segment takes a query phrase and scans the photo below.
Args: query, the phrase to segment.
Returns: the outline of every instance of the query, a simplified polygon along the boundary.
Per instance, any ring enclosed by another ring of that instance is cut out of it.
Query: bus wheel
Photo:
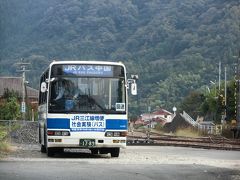
[[[120,149],[121,148],[112,148],[110,152],[111,153],[111,157],[119,157]]]
[[[98,154],[98,149],[89,149],[91,150],[91,154],[96,155]]]
[[[46,147],[43,145],[41,145],[41,153],[46,153]]]
[[[55,148],[47,148],[47,156],[49,157],[53,157],[55,153]]]
[[[108,154],[109,153],[109,149],[107,148],[100,148],[99,151],[100,154]]]

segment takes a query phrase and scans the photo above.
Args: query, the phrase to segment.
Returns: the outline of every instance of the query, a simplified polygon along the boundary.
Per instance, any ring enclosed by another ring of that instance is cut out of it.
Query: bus
[[[131,93],[136,96],[136,83],[135,79],[127,79],[126,72],[126,68],[123,63],[119,62],[87,61],[53,61],[40,77],[40,82],[38,116],[39,138],[39,142],[41,146],[41,152],[46,154],[50,157],[54,156],[56,153],[63,152],[64,148],[82,148],[89,149],[92,154],[106,154],[110,153],[111,157],[118,157],[120,152],[120,148],[125,148],[128,129],[128,90],[131,85]]]

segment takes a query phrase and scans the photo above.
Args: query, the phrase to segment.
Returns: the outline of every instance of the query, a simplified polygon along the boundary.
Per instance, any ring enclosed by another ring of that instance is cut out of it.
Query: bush
[[[18,103],[17,98],[13,97],[11,97],[7,99],[6,102],[0,105],[0,119],[7,120],[12,120],[19,119],[21,115],[20,112],[20,105]]]

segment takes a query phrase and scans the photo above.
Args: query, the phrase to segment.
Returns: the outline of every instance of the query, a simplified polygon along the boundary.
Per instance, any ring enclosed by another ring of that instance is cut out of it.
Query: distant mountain
[[[152,107],[161,106],[170,109],[174,104],[176,105],[191,91],[209,84],[209,80],[217,80],[218,70],[218,62],[221,61],[223,66],[228,66],[229,79],[233,73],[234,58],[240,46],[240,31],[239,27],[240,17],[240,3],[235,0],[170,0],[68,0],[20,0],[1,0],[0,5],[0,75],[16,75],[16,62],[22,58],[31,63],[31,70],[28,74],[28,80],[33,83],[33,86],[37,87],[40,74],[53,59],[64,60],[99,60],[122,61],[128,66],[129,74],[134,73],[139,74],[139,98],[132,99],[132,108],[136,110],[144,110],[147,100]]]

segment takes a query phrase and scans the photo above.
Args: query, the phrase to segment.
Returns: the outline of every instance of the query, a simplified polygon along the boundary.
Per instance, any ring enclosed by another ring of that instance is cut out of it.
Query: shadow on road
[[[111,158],[110,154],[91,154],[91,151],[86,149],[65,149],[64,152],[56,153],[54,156],[54,158],[85,158],[92,159],[90,158],[97,159],[95,158],[102,159],[109,159]]]

